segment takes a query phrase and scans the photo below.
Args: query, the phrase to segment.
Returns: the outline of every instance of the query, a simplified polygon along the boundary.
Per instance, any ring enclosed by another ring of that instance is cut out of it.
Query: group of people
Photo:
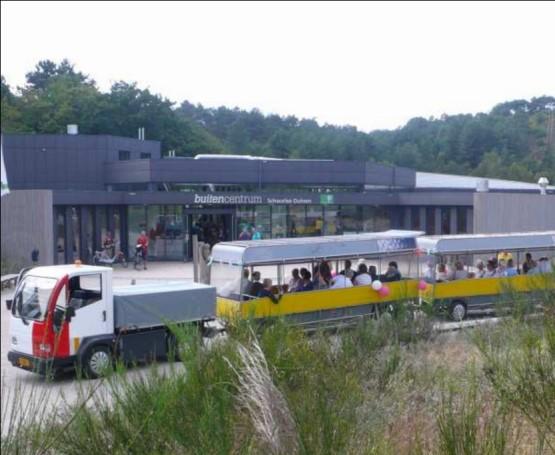
[[[365,263],[360,263],[355,271],[350,260],[346,260],[344,270],[337,274],[332,273],[329,261],[322,261],[313,267],[312,272],[305,268],[294,268],[291,273],[291,277],[284,291],[289,292],[300,292],[325,289],[349,288],[355,286],[369,286],[376,280],[387,282],[397,281],[401,280],[401,275],[398,269],[398,265],[395,261],[391,261],[385,274],[379,276],[376,268],[373,264],[368,267]],[[268,278],[261,280],[261,272],[253,271],[251,275],[248,269],[244,268],[241,293],[248,298],[267,297],[275,299],[272,280]]]
[[[311,280],[311,273],[306,269],[293,269],[289,287],[289,292],[296,292],[309,290],[346,288],[356,286],[368,286],[377,280],[384,282],[401,281],[401,275],[399,271],[397,262],[393,261],[389,262],[388,267],[385,274],[378,275],[376,266],[372,265],[368,266],[364,262],[359,263],[355,271],[352,267],[352,261],[346,260],[344,269],[337,274],[332,274],[328,261],[323,261],[318,265],[314,267],[314,272]],[[294,286],[298,281],[300,285]]]
[[[243,241],[248,240],[261,240],[262,238],[262,228],[260,225],[257,229],[255,226],[244,225],[241,232],[239,235],[238,239]]]
[[[465,270],[463,262],[459,260],[454,263],[454,267],[449,267],[444,263],[437,264],[437,271],[432,262],[428,263],[428,268],[425,273],[424,276],[427,281],[435,281],[439,282],[463,279],[500,277],[510,277],[522,274],[532,275],[542,273],[549,273],[552,269],[551,263],[547,257],[542,257],[537,260],[534,260],[531,253],[526,253],[525,260],[522,265],[522,270],[515,266],[515,262],[511,254],[506,252],[501,252],[498,256],[489,258],[486,262],[479,260],[476,264],[475,271]]]

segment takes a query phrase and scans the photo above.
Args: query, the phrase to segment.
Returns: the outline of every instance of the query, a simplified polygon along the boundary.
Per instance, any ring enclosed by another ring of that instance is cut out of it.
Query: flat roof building
[[[117,245],[126,255],[133,251],[138,234],[144,229],[150,238],[149,253],[150,259],[187,260],[192,256],[192,233],[210,243],[240,239],[243,231],[255,229],[262,238],[328,235],[398,229],[424,230],[429,234],[469,233],[475,231],[475,196],[480,193],[539,195],[539,185],[511,181],[418,172],[411,169],[374,163],[325,160],[298,160],[211,155],[201,155],[194,158],[162,157],[160,142],[102,135],[3,134],[3,153],[11,193],[2,199],[2,253],[26,258],[35,247],[41,251],[40,262],[44,264],[73,262],[77,258],[89,263],[95,251],[102,249],[104,239],[110,231]],[[548,186],[549,200],[553,200],[555,187]]]

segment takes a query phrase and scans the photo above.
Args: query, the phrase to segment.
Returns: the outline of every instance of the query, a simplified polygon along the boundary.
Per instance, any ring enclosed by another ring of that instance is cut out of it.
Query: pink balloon
[[[421,290],[426,290],[427,286],[427,284],[424,280],[420,280],[418,284],[418,289]]]
[[[378,292],[378,294],[382,297],[386,297],[390,294],[390,290],[388,286],[387,285],[383,285]]]

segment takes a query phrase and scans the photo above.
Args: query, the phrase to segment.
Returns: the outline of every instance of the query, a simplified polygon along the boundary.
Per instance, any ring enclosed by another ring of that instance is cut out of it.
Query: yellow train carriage
[[[424,271],[427,280],[431,285],[421,294],[424,299],[433,302],[436,307],[449,313],[454,320],[463,320],[469,312],[492,310],[497,302],[504,298],[513,299],[518,295],[523,296],[532,304],[540,300],[545,293],[555,290],[555,277],[553,273],[553,262],[555,255],[555,231],[505,234],[434,236],[417,238],[418,249],[426,254],[423,262],[429,270],[431,265],[436,272],[431,276]],[[497,267],[489,271],[482,271],[478,266],[479,262],[486,265],[489,261]],[[437,270],[441,267],[451,268],[451,274],[447,273],[438,281]],[[508,274],[506,262],[512,260],[512,272]],[[481,277],[482,272],[495,275]],[[459,273],[458,278],[452,275]]]
[[[261,319],[277,317],[284,317],[295,323],[308,325],[324,322],[345,322],[372,314],[378,305],[404,300],[414,300],[418,298],[416,239],[422,232],[393,230],[376,233],[350,235],[221,243],[213,248],[211,263],[211,282],[218,290],[217,315],[228,320],[251,318]],[[334,289],[322,289],[300,292],[283,292],[291,269],[303,266],[307,268],[327,260],[337,274],[344,268],[346,260],[357,261],[375,266],[381,278],[387,264],[393,260],[398,263],[403,278],[398,281],[384,283],[388,290],[387,295],[378,292],[369,285]],[[253,271],[261,271],[262,277],[271,278],[276,284],[274,301],[268,297],[254,298],[241,292],[246,287],[243,272],[249,269],[249,277]]]

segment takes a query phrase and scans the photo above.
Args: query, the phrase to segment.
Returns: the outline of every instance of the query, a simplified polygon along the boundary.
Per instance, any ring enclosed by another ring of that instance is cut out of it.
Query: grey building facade
[[[419,173],[411,169],[364,162],[347,162],[327,160],[295,160],[255,159],[207,156],[194,158],[162,158],[159,142],[109,136],[15,134],[3,136],[3,153],[11,193],[2,198],[2,254],[27,257],[34,247],[40,248],[41,263],[64,263],[79,259],[89,263],[94,252],[101,249],[106,236],[111,233],[119,249],[128,256],[132,254],[137,237],[143,229],[150,238],[149,255],[151,259],[187,260],[191,255],[191,237],[195,233],[208,243],[239,238],[244,231],[257,230],[262,238],[323,235],[401,228],[423,230],[430,234],[471,233],[475,227],[475,182],[456,180],[464,177]],[[490,193],[539,193],[535,185],[499,181],[491,187]]]

